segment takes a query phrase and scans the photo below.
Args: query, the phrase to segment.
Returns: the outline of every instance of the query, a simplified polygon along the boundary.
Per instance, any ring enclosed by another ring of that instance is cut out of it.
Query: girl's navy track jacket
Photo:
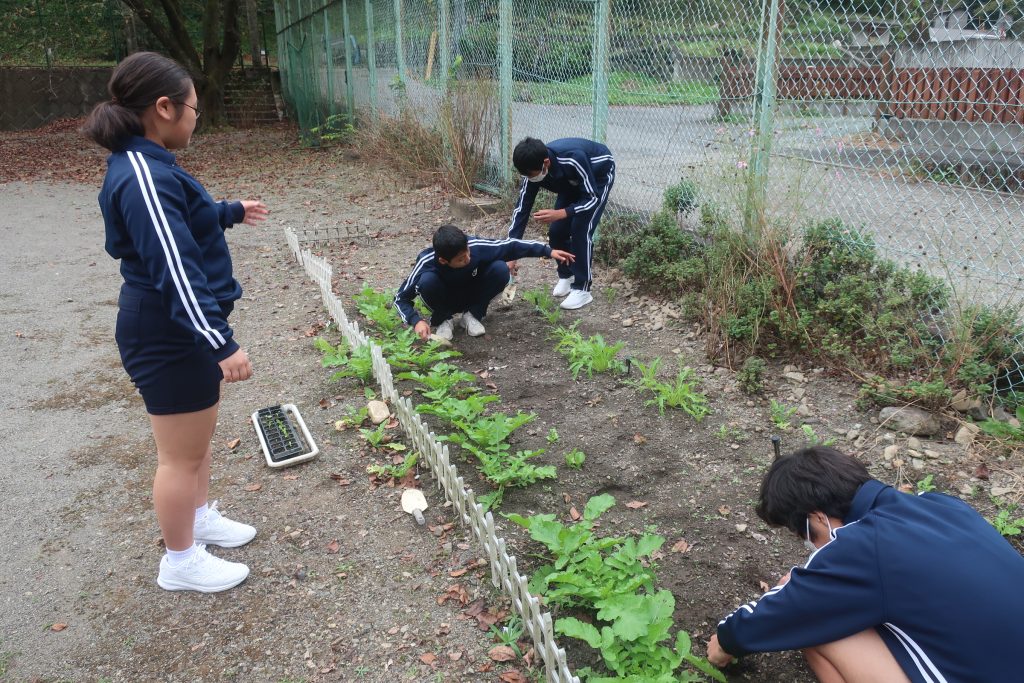
[[[418,294],[417,287],[419,279],[424,272],[435,272],[447,286],[455,288],[471,287],[473,278],[481,266],[500,260],[511,261],[526,257],[549,257],[552,249],[542,242],[516,239],[493,240],[474,237],[470,237],[467,242],[470,253],[470,263],[462,268],[453,268],[439,263],[432,248],[426,249],[419,254],[412,272],[403,283],[396,294],[395,304],[404,322],[409,325],[416,325],[422,318],[413,305]]]
[[[233,277],[231,261],[224,230],[245,217],[241,202],[215,202],[201,185],[176,163],[175,156],[158,144],[141,137],[133,137],[123,149],[108,156],[108,173],[98,198],[106,228],[106,251],[121,262],[120,271],[128,286],[160,293],[165,307],[173,320],[193,333],[199,343],[209,345],[216,361],[225,359],[239,349],[219,305],[240,299],[241,287]]]
[[[552,141],[547,145],[550,167],[547,176],[539,182],[531,182],[523,178],[517,203],[507,235],[512,238],[522,238],[531,214],[532,208],[539,189],[544,188],[556,194],[574,198],[574,203],[565,207],[567,218],[596,209],[609,179],[609,172],[614,169],[614,159],[608,147],[600,143],[582,138],[565,138]]]
[[[859,488],[843,526],[835,530],[831,541],[813,553],[804,567],[793,568],[789,582],[765,593],[759,600],[740,607],[719,624],[717,632],[721,648],[736,656],[751,652],[792,650],[824,644],[875,627],[912,682],[919,683],[1007,683],[1024,680],[1020,649],[1024,644],[1024,558],[980,515],[960,499],[932,492],[917,496],[903,493],[872,479]]]

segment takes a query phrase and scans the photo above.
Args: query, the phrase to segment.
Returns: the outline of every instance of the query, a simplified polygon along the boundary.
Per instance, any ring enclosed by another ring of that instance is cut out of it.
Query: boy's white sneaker
[[[575,278],[569,278],[560,278],[552,291],[552,296],[557,297],[563,297],[570,294],[571,290],[571,286]]]
[[[581,308],[592,302],[593,298],[590,292],[574,289],[560,304],[561,309],[572,310]]]
[[[255,528],[249,525],[231,520],[220,514],[217,508],[218,502],[214,501],[204,516],[195,522],[193,534],[195,542],[229,548],[238,547],[244,545],[252,540],[257,532]]]
[[[449,318],[440,324],[435,331],[434,335],[449,342],[453,339],[454,329],[453,319]]]
[[[160,587],[170,591],[179,590],[190,590],[207,593],[220,592],[236,586],[245,580],[249,574],[249,569],[245,564],[227,561],[216,557],[207,552],[204,544],[197,544],[194,553],[189,559],[177,566],[172,567],[166,555],[162,558],[157,582]]]
[[[463,313],[461,321],[466,330],[468,335],[472,337],[478,337],[484,335],[486,332],[485,328],[480,321],[475,318],[469,311]]]

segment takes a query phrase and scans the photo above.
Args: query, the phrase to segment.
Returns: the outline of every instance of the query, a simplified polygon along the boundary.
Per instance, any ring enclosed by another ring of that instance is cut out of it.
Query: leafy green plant
[[[999,439],[1015,441],[1024,441],[1024,428],[1012,425],[1008,422],[1004,422],[990,418],[978,423],[978,427],[986,434],[995,438]],[[1016,410],[1016,419],[1024,425],[1024,406],[1019,406]]]
[[[556,428],[552,427],[547,434],[546,439],[549,444],[553,444],[557,443],[560,439],[558,432]]]
[[[698,383],[692,370],[684,366],[679,369],[673,383],[669,384],[658,380],[657,374],[661,361],[658,357],[647,365],[633,360],[633,365],[640,371],[639,380],[630,380],[626,383],[640,390],[652,393],[653,397],[645,402],[645,405],[656,405],[663,415],[666,407],[681,410],[697,421],[711,413],[706,396],[695,389]]]
[[[406,446],[399,442],[393,441],[391,434],[387,433],[386,428],[386,423],[382,423],[373,429],[359,428],[360,434],[372,448],[379,450],[387,449],[393,451],[402,451],[406,450]]]
[[[1007,504],[996,502],[998,512],[994,517],[986,518],[1001,535],[1005,537],[1011,537],[1020,535],[1024,530],[1024,516],[1014,517],[1019,505],[1014,504]]]
[[[933,483],[934,476],[933,474],[929,474],[921,480],[916,483],[916,490],[918,494],[932,492],[938,489]]]
[[[812,426],[808,424],[802,424],[801,429],[809,445],[814,446],[818,445],[831,446],[835,444],[836,439],[831,437],[823,440],[816,432]]]
[[[368,408],[364,407],[360,408],[348,407],[344,416],[335,422],[335,429],[339,431],[361,426],[368,418]]]
[[[489,631],[494,641],[509,647],[515,652],[517,657],[522,657],[522,653],[518,645],[519,640],[523,637],[525,630],[525,626],[520,616],[515,615],[508,618],[505,624],[500,628],[495,625],[490,626]]]
[[[799,407],[789,407],[782,403],[771,399],[770,402],[770,411],[772,421],[777,428],[783,431],[789,430],[791,426],[789,420],[797,411]]]
[[[694,182],[684,178],[675,184],[668,187],[663,194],[663,208],[670,213],[687,213],[697,205],[698,189]]]
[[[764,388],[764,378],[767,366],[764,360],[756,356],[749,356],[744,362],[741,368],[737,373],[737,381],[740,389],[745,393],[749,395],[761,394]]]
[[[361,345],[352,350],[344,339],[335,347],[322,338],[317,338],[314,342],[314,346],[324,354],[321,362],[324,367],[331,368],[342,368],[332,375],[331,379],[336,381],[342,378],[351,377],[356,379],[365,385],[373,379],[373,369],[371,352],[369,345]]]
[[[676,219],[676,212],[663,210],[654,215],[648,223],[632,234],[622,251],[626,254],[621,263],[622,271],[648,291],[671,295],[703,288],[706,272],[704,249],[690,234],[681,230]]]
[[[488,404],[500,401],[499,396],[478,394],[472,394],[463,398],[447,397],[428,404],[420,404],[415,407],[418,413],[434,415],[454,425],[473,422],[485,412]]]
[[[400,479],[404,477],[414,468],[418,461],[419,454],[415,452],[409,452],[401,463],[388,465],[371,464],[367,466],[367,473],[383,478],[391,478]]]
[[[534,306],[535,308],[549,324],[554,325],[559,323],[562,317],[562,311],[557,301],[546,290],[538,289],[523,292],[523,298]]]
[[[929,409],[938,409],[947,405],[952,395],[951,390],[943,378],[928,381],[910,380],[904,383],[874,375],[861,385],[858,397],[858,405],[863,408],[905,405],[914,405]]]
[[[586,459],[586,456],[584,452],[578,449],[573,449],[565,454],[565,464],[572,469],[581,470]]]
[[[400,373],[395,378],[402,380],[410,380],[424,385],[418,389],[424,397],[433,401],[440,401],[452,395],[460,395],[464,396],[477,391],[476,387],[461,387],[458,392],[454,390],[461,383],[475,382],[476,377],[472,374],[461,370],[456,366],[446,363],[437,363],[427,372],[411,371]]]
[[[557,327],[552,334],[557,339],[556,348],[569,361],[570,369],[574,379],[578,379],[580,373],[585,371],[588,377],[592,377],[595,372],[612,372],[625,373],[626,369],[625,363],[616,357],[625,345],[624,341],[609,345],[599,333],[585,339],[577,329],[578,322],[569,327]]]
[[[335,143],[345,145],[352,143],[357,133],[349,114],[334,114],[329,116],[323,124],[309,129],[308,134],[310,141],[320,145]]]
[[[740,429],[725,424],[721,424],[716,434],[718,438],[724,441],[742,442],[747,440],[747,435]]]

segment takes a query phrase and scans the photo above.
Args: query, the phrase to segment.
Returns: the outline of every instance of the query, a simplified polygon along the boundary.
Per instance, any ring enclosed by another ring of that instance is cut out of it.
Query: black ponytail
[[[94,107],[82,129],[84,135],[97,144],[112,151],[120,150],[130,136],[145,134],[141,118],[143,112],[160,98],[166,96],[176,103],[186,99],[193,82],[188,72],[175,61],[153,52],[137,52],[124,59],[115,69],[108,84],[109,101],[101,102]]]

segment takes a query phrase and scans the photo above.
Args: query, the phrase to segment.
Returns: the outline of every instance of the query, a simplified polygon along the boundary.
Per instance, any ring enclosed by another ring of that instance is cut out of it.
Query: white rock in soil
[[[391,415],[390,411],[386,403],[375,399],[367,404],[368,415],[373,424],[380,424],[388,420]]]
[[[940,430],[939,420],[929,412],[912,406],[904,407],[888,407],[881,410],[878,416],[880,421],[892,430],[914,435],[932,436]]]
[[[970,423],[964,423],[955,434],[954,441],[964,447],[969,447],[973,442],[976,436],[980,433],[980,429],[977,425]]]
[[[797,409],[796,414],[802,417],[811,417],[812,413],[811,409],[805,404],[801,404]]]
[[[741,532],[747,531],[746,530],[748,526],[747,524],[739,523],[741,524],[736,524],[735,527],[737,531],[743,533]]]
[[[805,377],[802,373],[798,372],[784,372],[784,378],[791,381],[796,382],[802,383],[806,381]]]
[[[924,461],[919,458],[912,458],[911,463],[913,469],[919,471],[924,469]]]
[[[784,375],[787,374],[791,372],[798,372],[799,370],[798,366],[792,365],[786,365],[783,370]]]
[[[633,326],[634,322],[631,318],[627,318],[622,321],[622,326],[627,328]]]
[[[925,449],[924,452],[925,457],[932,459],[937,459],[941,457],[940,453],[936,451],[928,449]]]
[[[960,489],[960,493],[965,496],[973,494],[973,487],[969,484],[964,484]]]
[[[806,391],[802,388],[798,387],[793,389],[793,395],[797,400],[804,399]]]
[[[659,320],[654,323],[652,327],[652,331],[657,331],[662,330],[664,326],[663,322]]]
[[[915,437],[912,437],[907,440],[907,448],[912,450],[919,451],[923,450],[923,447],[921,441]]]
[[[676,355],[681,354],[681,349],[677,347],[671,350],[671,353],[676,354]]]
[[[990,491],[992,496],[999,497],[1004,496],[1011,493],[1015,490],[1014,487],[1005,487],[993,486]]]
[[[850,429],[846,434],[846,439],[852,442],[857,440],[860,435],[859,430],[855,429]]]
[[[893,460],[899,452],[899,445],[891,445],[886,447],[883,451],[883,457],[887,460]]]
[[[895,436],[892,432],[887,432],[882,436],[882,440],[888,443],[895,443]]]

